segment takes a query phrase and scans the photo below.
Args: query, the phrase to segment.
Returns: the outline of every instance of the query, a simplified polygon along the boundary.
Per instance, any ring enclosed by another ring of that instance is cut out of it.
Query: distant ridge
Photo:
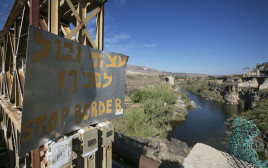
[[[140,73],[158,74],[167,74],[171,75],[175,77],[208,77],[208,75],[207,74],[193,73],[187,73],[173,72],[169,72],[161,70],[159,70],[151,68],[144,66],[132,65],[128,64],[127,67],[127,71],[131,72]]]

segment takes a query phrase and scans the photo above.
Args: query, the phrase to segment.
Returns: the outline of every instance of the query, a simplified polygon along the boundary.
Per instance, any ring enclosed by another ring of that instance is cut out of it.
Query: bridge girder
[[[20,167],[21,158],[18,157],[18,146],[20,131],[21,113],[23,101],[23,96],[24,80],[28,31],[29,24],[41,29],[55,34],[65,38],[70,39],[84,45],[92,47],[99,50],[103,50],[104,24],[104,3],[107,1],[97,0],[15,0],[12,8],[3,29],[0,34],[0,54],[1,56],[0,93],[2,97],[0,101],[4,105],[5,109],[0,108],[1,126],[7,127],[8,133],[11,137],[7,137],[7,143],[9,150],[15,152],[10,155],[15,155],[12,167]],[[32,164],[33,167],[39,167],[40,163],[39,148],[31,152]],[[95,23],[89,25],[96,28],[96,32],[94,35],[89,33],[87,29],[88,24],[91,20],[95,19]],[[92,39],[95,35],[95,41]]]

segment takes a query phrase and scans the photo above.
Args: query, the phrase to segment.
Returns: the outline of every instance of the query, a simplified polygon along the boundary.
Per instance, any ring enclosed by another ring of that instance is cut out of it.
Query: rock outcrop
[[[219,84],[211,83],[210,86],[211,93],[212,92],[219,94],[223,97],[225,102],[229,104],[240,105],[244,106],[244,107],[252,109],[253,108],[257,106],[259,101],[261,98],[261,97],[258,91],[258,88],[248,87],[238,87],[238,85],[236,84]]]
[[[259,90],[261,90],[268,89],[268,78],[266,78],[264,82],[262,82],[264,83],[259,86]]]
[[[124,136],[123,134],[115,133],[115,142],[121,144],[125,145],[141,154],[146,156],[159,162],[162,163],[161,166],[166,167],[172,168],[176,168],[180,166],[183,162],[184,158],[187,156],[190,151],[187,144],[186,143],[176,139],[172,139],[169,141],[168,139],[159,137],[158,136],[147,139],[143,138],[136,137],[132,137]]]
[[[233,168],[248,167],[252,167],[253,165],[246,162],[238,159],[224,152],[215,149],[207,145],[201,143],[197,143],[190,152],[190,154],[184,159],[183,166],[185,168]]]
[[[224,99],[226,103],[233,104],[238,104],[239,99],[239,95],[234,86],[230,87],[229,86],[229,90],[225,92]]]
[[[192,109],[196,109],[197,108],[195,103],[192,99],[190,105]]]
[[[174,110],[176,111],[172,114],[174,115],[170,117],[172,121],[173,120],[180,121],[186,120],[185,119],[188,114],[188,110],[187,107],[185,103],[182,99],[180,88],[177,86],[174,87],[174,92],[176,93],[178,97],[174,105]]]
[[[259,84],[258,86],[258,82],[256,78],[252,78],[254,79],[241,83],[238,84],[238,87],[247,87],[258,88]]]

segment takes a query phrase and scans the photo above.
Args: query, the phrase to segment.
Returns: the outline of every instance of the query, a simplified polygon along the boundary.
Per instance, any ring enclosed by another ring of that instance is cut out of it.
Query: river
[[[228,140],[228,137],[226,133],[227,127],[224,122],[232,115],[240,113],[243,109],[239,106],[222,103],[204,98],[200,96],[190,92],[183,90],[182,91],[188,94],[188,97],[194,101],[197,107],[195,110],[189,108],[189,113],[185,120],[181,122],[172,122],[173,128],[171,132],[170,137],[176,138],[187,143],[191,147],[198,143],[203,143],[211,146],[219,150],[225,151],[225,146]]]

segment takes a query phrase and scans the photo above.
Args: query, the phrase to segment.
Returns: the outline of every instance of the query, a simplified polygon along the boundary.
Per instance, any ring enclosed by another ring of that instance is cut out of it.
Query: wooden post
[[[30,4],[29,19],[29,25],[36,26],[34,27],[39,27],[39,0],[30,0]]]
[[[104,49],[103,45],[104,31],[104,5],[102,5],[101,9],[99,13],[98,15],[97,13],[96,20],[96,43],[97,47],[99,50],[103,50]]]
[[[30,4],[29,17],[29,25],[36,26],[34,27],[39,27],[39,0],[30,0]],[[39,168],[40,166],[40,158],[39,147],[37,148],[32,151],[31,152],[31,162],[32,168]]]
[[[40,168],[40,154],[39,147],[38,147],[32,151],[31,152],[31,167],[34,168]]]
[[[58,17],[59,13],[58,15],[59,1],[57,0],[49,0],[48,3],[48,31],[57,35],[58,35],[59,26],[58,25]]]
[[[78,8],[77,10],[79,15],[81,19],[82,20],[77,20],[77,25],[80,24],[81,21],[85,18],[86,18],[87,11],[86,2],[85,0],[78,0]],[[85,45],[87,44],[86,37],[85,33],[83,33],[83,29],[87,28],[86,27],[86,25],[83,25],[85,26],[81,29],[79,31],[77,35],[78,35],[78,39],[77,37],[79,43]]]

